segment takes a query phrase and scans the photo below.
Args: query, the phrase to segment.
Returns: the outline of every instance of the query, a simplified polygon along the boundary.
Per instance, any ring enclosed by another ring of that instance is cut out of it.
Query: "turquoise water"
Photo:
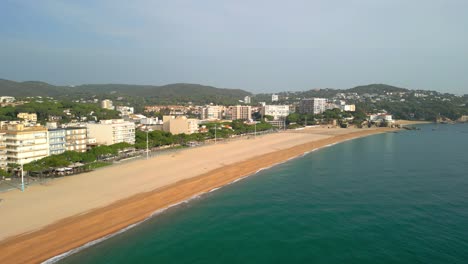
[[[128,231],[64,259],[59,263],[468,263],[468,125],[423,125],[421,131],[406,131],[377,135],[346,142],[313,152],[305,156],[260,172],[253,176],[169,210]]]

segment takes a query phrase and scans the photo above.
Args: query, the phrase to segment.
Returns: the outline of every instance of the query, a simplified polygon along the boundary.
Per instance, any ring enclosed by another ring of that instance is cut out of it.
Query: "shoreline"
[[[130,226],[140,223],[166,209],[198,196],[218,189],[252,175],[260,171],[306,154],[312,151],[349,140],[390,131],[396,131],[393,129],[368,129],[321,138],[287,148],[274,151],[269,153],[257,155],[253,158],[220,167],[203,173],[197,176],[181,180],[165,186],[148,191],[139,193],[124,199],[119,200],[108,205],[60,220],[35,231],[21,235],[13,236],[0,241],[0,263],[35,263],[48,260],[92,242],[126,230]]]

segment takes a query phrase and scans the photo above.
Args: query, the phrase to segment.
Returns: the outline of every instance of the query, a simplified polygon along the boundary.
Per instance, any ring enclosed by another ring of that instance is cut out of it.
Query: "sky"
[[[0,78],[18,81],[37,80],[59,85],[73,85],[91,83],[115,83],[160,85],[172,83],[195,83],[225,88],[240,88],[254,93],[305,90],[320,88],[345,88],[374,83],[383,83],[411,89],[433,90],[468,95],[468,1],[464,0],[280,0],[195,0],[191,1],[171,0],[164,1],[152,0],[82,0],[78,1],[42,0],[0,0]]]

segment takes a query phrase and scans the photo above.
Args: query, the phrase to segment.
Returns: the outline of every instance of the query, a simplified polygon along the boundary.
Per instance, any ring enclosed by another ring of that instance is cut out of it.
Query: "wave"
[[[85,249],[95,245],[108,239],[127,231],[148,220],[150,218],[147,218],[141,221],[130,225],[114,233],[110,234],[98,239],[94,240],[74,249],[68,251],[59,255],[53,257],[41,263],[44,264],[51,264],[63,259],[69,256],[79,252]]]

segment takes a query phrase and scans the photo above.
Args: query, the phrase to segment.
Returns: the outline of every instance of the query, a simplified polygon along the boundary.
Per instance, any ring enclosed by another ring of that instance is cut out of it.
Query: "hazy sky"
[[[177,0],[158,1],[98,0],[65,1],[53,0],[0,0],[0,78],[16,80],[39,80],[57,84],[107,83],[153,84],[158,85],[178,82],[197,83],[229,88],[241,88],[255,93],[318,88],[348,88],[363,84],[384,83],[414,89],[429,89],[460,94],[468,92],[468,1],[464,0],[306,0],[302,1],[206,0],[181,1]]]

